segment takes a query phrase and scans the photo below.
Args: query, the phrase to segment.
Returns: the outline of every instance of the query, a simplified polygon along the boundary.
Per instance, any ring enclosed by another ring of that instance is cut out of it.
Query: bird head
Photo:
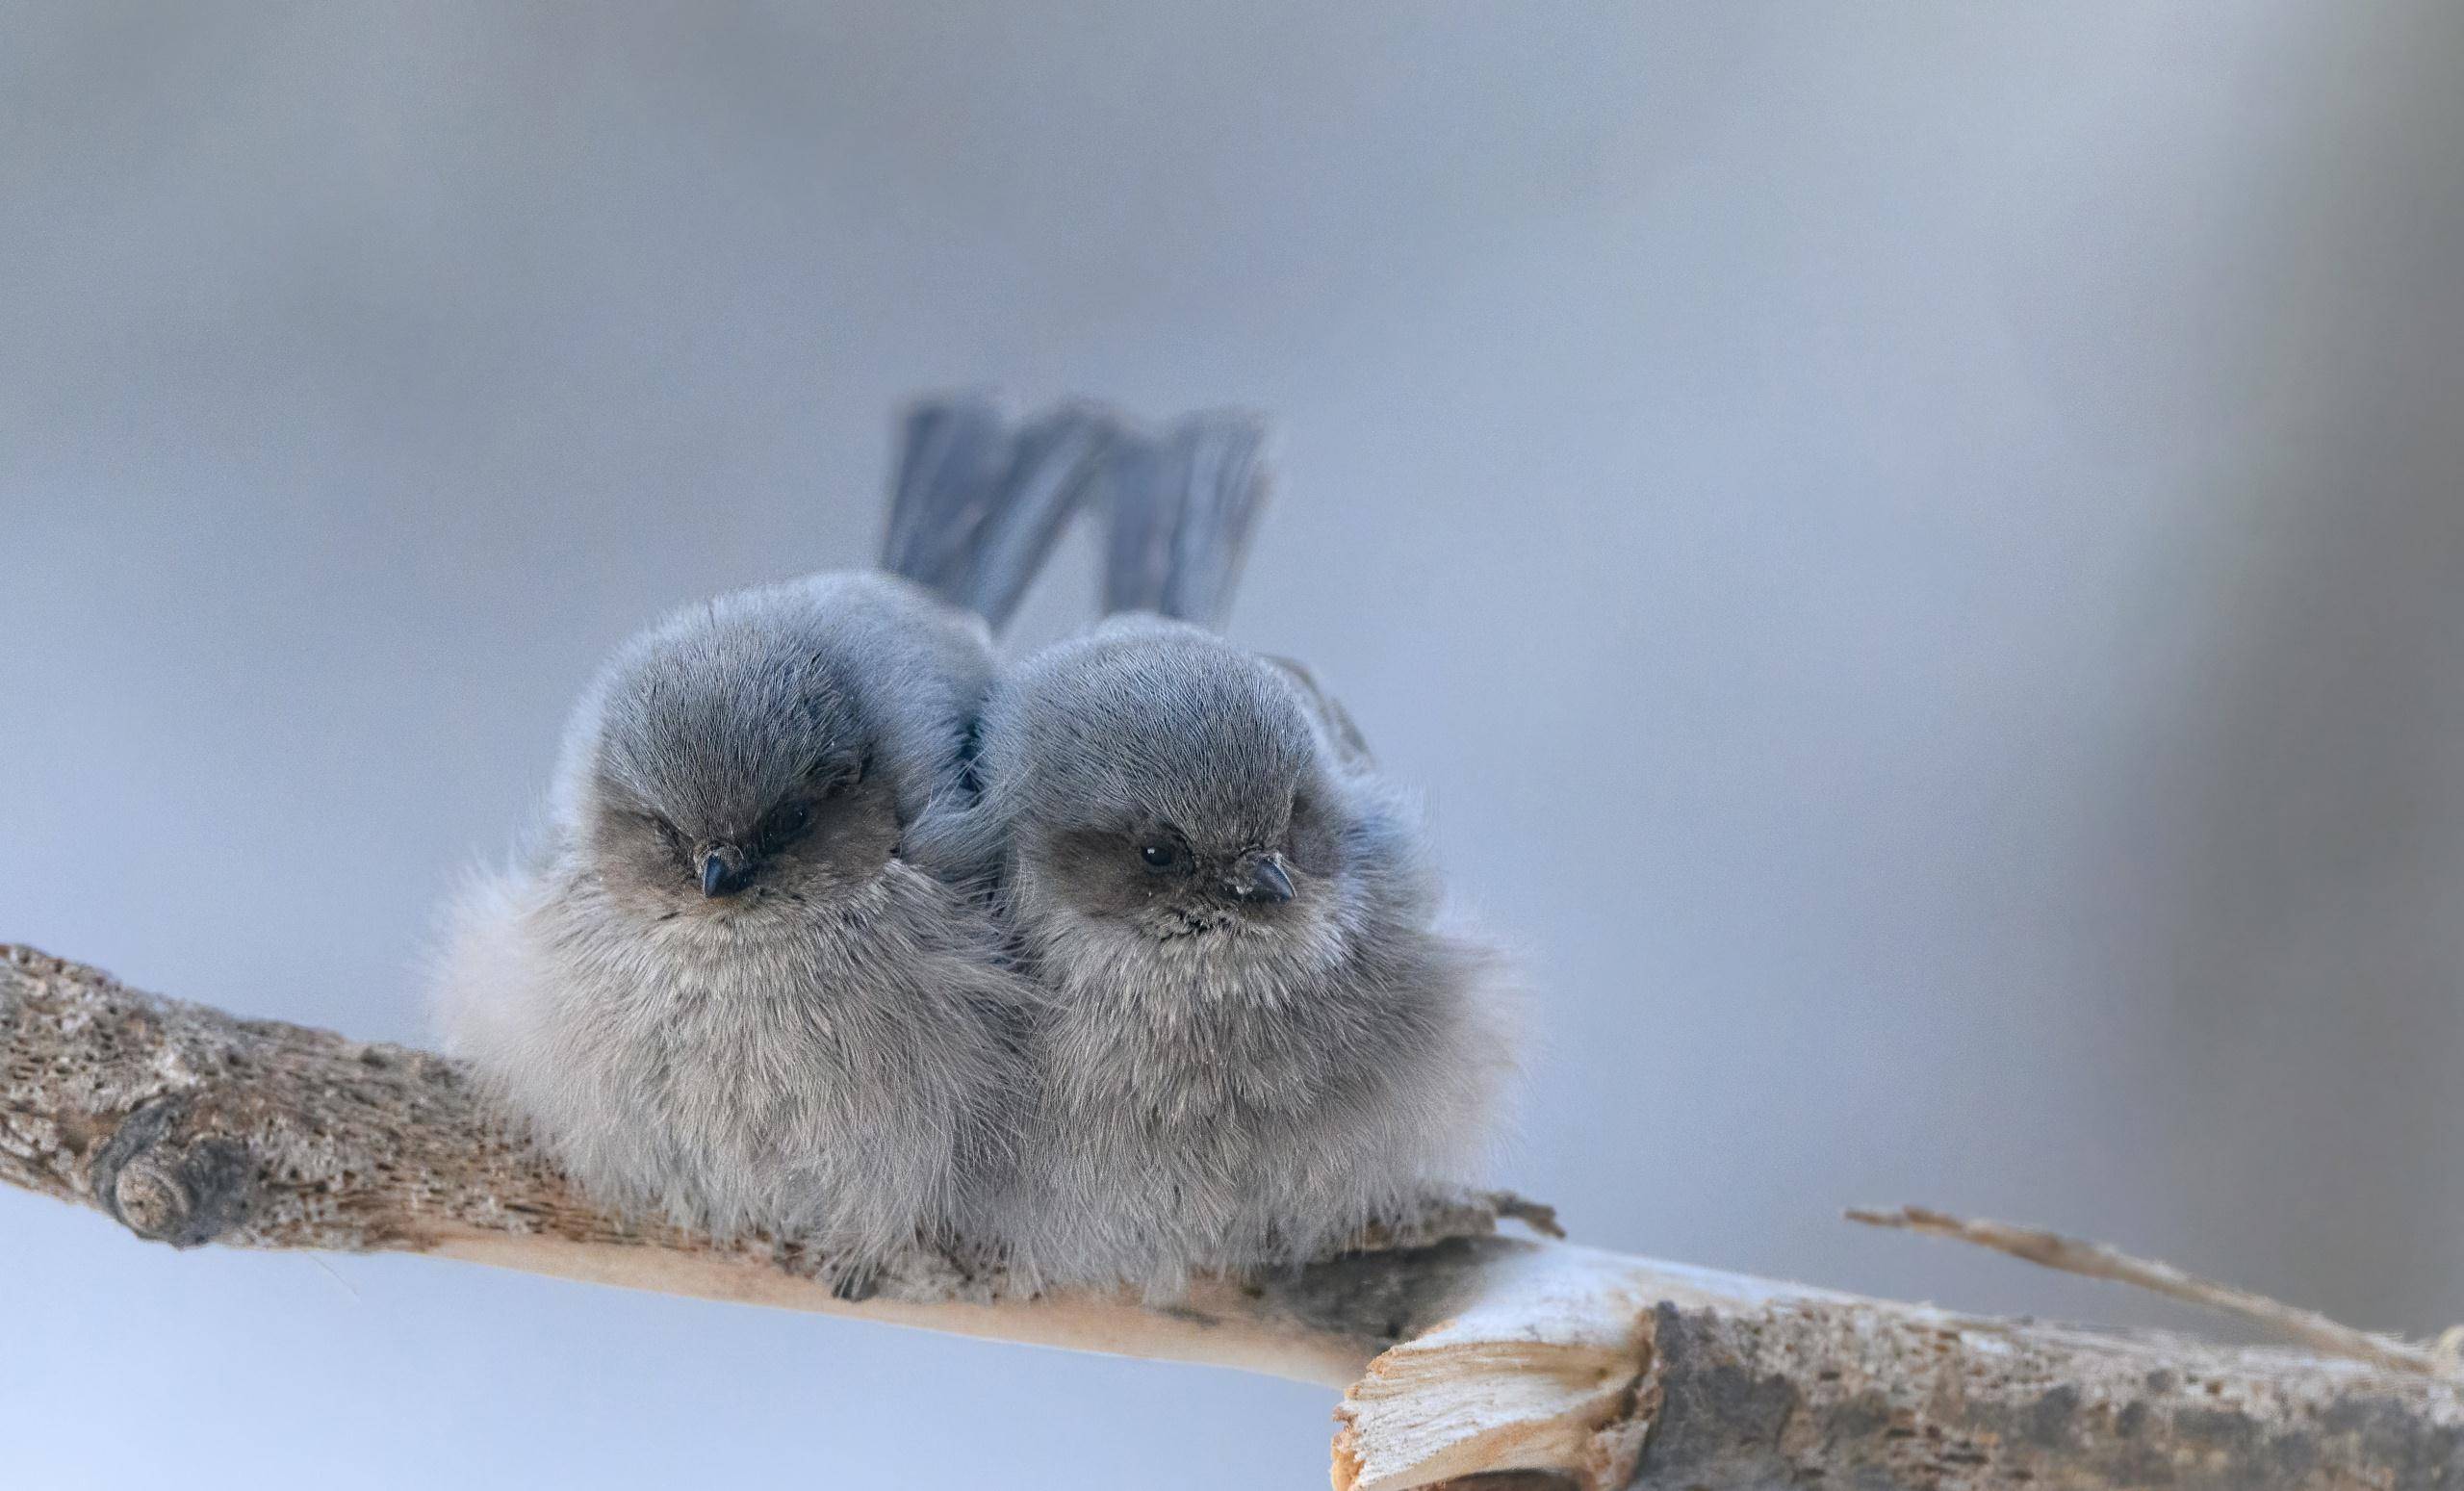
[[[1150,622],[1108,629],[1030,660],[987,721],[988,790],[1007,810],[1016,904],[1029,918],[1044,908],[1108,923],[1156,940],[1292,936],[1315,929],[1335,913],[1343,807],[1317,732],[1287,678],[1249,655],[1194,628]]]
[[[880,769],[862,658],[851,656],[820,614],[789,587],[732,596],[681,614],[638,641],[613,663],[588,717],[579,840],[592,868],[619,901],[653,916],[687,915],[723,919],[793,913],[852,893],[876,878],[894,855],[902,830],[894,785]]]

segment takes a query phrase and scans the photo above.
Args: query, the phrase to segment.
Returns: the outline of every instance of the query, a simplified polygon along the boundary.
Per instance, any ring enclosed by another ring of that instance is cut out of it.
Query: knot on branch
[[[124,1119],[96,1154],[89,1173],[90,1189],[109,1213],[140,1237],[180,1247],[197,1247],[222,1237],[245,1220],[256,1194],[255,1169],[245,1144],[222,1136],[188,1136],[182,1133],[192,1104],[186,1096],[167,1096],[144,1103]]]

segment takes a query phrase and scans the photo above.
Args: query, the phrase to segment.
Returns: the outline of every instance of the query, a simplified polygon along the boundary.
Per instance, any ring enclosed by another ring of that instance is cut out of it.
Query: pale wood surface
[[[2361,1363],[1955,1315],[1498,1234],[1509,1198],[1444,1199],[1375,1246],[1260,1281],[1211,1280],[1168,1305],[1120,1295],[1017,1298],[1000,1278],[923,1256],[886,1272],[862,1300],[833,1296],[805,1249],[760,1240],[722,1242],[604,1216],[483,1108],[456,1064],[426,1053],[224,1014],[131,990],[99,971],[22,948],[0,949],[0,1180],[106,1212],[141,1236],[180,1246],[413,1251],[579,1279],[1082,1350],[1200,1362],[1347,1388],[1334,1452],[1334,1484],[1389,1491],[1480,1473],[1532,1469],[1583,1487],[1887,1487],[2464,1488],[2464,1401],[2451,1379]]]

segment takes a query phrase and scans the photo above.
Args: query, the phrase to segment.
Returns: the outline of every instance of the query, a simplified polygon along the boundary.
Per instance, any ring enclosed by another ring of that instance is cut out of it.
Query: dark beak
[[[741,851],[723,845],[705,852],[700,868],[700,884],[705,897],[715,898],[730,895],[741,887],[748,877],[749,867]]]
[[[1295,897],[1295,887],[1277,856],[1262,856],[1248,862],[1246,878],[1234,886],[1234,895],[1246,902],[1286,903]]]

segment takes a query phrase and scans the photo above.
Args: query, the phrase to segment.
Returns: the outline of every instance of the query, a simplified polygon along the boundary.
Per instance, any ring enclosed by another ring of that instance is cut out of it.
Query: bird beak
[[[700,886],[706,898],[718,898],[732,894],[743,885],[747,867],[743,854],[732,846],[721,845],[705,851],[700,865]]]
[[[1278,856],[1259,856],[1246,863],[1246,878],[1235,881],[1233,894],[1243,901],[1281,904],[1291,901],[1295,895],[1295,887]]]

